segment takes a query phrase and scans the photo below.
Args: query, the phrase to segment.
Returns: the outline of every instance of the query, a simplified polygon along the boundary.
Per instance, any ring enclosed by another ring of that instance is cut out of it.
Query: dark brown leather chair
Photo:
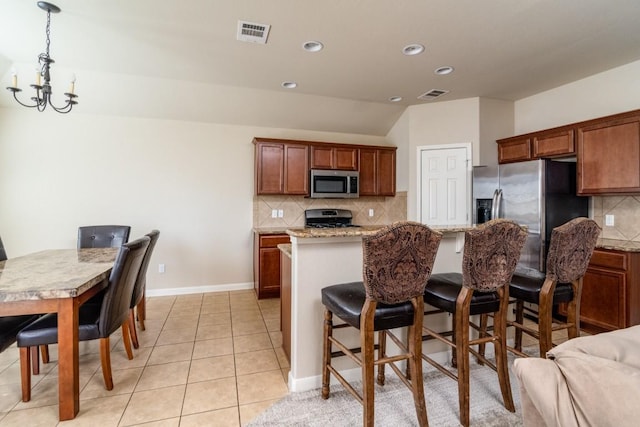
[[[123,331],[128,331],[129,312],[133,290],[144,256],[150,241],[149,237],[145,236],[134,241],[121,246],[109,278],[109,282],[98,311],[95,305],[84,305],[80,306],[78,339],[82,341],[100,339],[100,347],[102,371],[106,390],[114,389],[111,371],[109,336],[122,326]],[[20,352],[23,402],[30,401],[31,379],[29,370],[30,358],[29,347],[58,343],[57,314],[48,314],[35,321],[18,333],[17,342]],[[129,342],[122,337],[130,360],[132,357]]]
[[[82,226],[78,228],[78,232],[77,245],[78,249],[83,248],[98,248],[119,247],[128,242],[131,226],[115,225],[99,225],[97,226]]]
[[[521,356],[527,356],[522,350],[522,332],[539,340],[539,355],[544,358],[549,350],[553,347],[552,336],[553,331],[566,329],[569,339],[579,336],[580,318],[580,301],[582,289],[582,282],[601,230],[595,221],[580,216],[552,230],[550,245],[546,261],[546,275],[535,277],[514,273],[509,290],[510,297],[516,300],[516,320],[507,322],[509,326],[515,326],[515,345],[509,350]],[[524,302],[538,305],[538,328],[524,324]],[[567,322],[553,320],[553,307],[560,303],[567,303]]]
[[[515,411],[509,380],[506,343],[506,321],[509,302],[508,286],[518,261],[528,233],[513,221],[502,219],[495,219],[466,232],[465,237],[462,268],[462,273],[447,273],[433,274],[426,285],[423,302],[435,308],[424,313],[428,315],[445,312],[453,314],[453,331],[438,332],[424,325],[423,330],[427,337],[436,339],[452,347],[454,351],[454,364],[457,368],[457,375],[426,355],[422,355],[423,359],[451,378],[458,382],[460,423],[467,427],[470,421],[469,400],[469,353],[473,353],[483,362],[497,371],[503,399],[505,407],[511,412]],[[477,340],[470,337],[471,328],[479,330],[480,326],[471,322],[470,315],[494,313],[494,325],[492,333],[484,332]],[[494,343],[496,363],[492,364],[470,346],[483,345],[489,342]]]
[[[149,233],[145,235],[150,238],[150,242],[146,252],[134,287],[132,299],[131,301],[129,327],[133,347],[137,349],[139,346],[138,338],[135,323],[135,315],[134,310],[137,306],[137,315],[141,330],[145,330],[144,322],[146,314],[145,296],[146,290],[146,276],[151,256],[160,234],[159,230],[153,230]]]
[[[363,406],[363,425],[374,426],[374,364],[379,366],[377,381],[380,385],[384,385],[384,365],[388,364],[412,391],[418,422],[422,427],[428,424],[424,394],[421,357],[422,349],[421,330],[423,314],[423,291],[431,272],[442,235],[421,224],[409,222],[400,222],[384,228],[374,235],[363,237],[363,282],[357,282],[330,286],[322,289],[322,302],[325,306],[323,348],[322,398],[329,399],[330,374],[334,375]],[[361,366],[363,383],[361,396],[332,365],[332,358],[347,355]],[[352,327],[360,330],[360,349],[350,348],[333,336],[333,329]],[[386,339],[388,335],[403,352],[392,357],[386,354]],[[404,344],[389,330],[408,326],[408,345]],[[410,374],[405,376],[393,362],[407,360]],[[378,331],[378,357],[374,360],[374,331]],[[333,320],[334,315],[344,323],[336,325]],[[340,351],[333,353],[333,345]]]

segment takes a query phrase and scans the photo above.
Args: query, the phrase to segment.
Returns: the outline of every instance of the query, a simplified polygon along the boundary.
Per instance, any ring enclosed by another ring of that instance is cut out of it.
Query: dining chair
[[[427,355],[422,355],[423,359],[444,374],[457,381],[459,401],[459,422],[466,427],[470,423],[469,354],[474,354],[486,365],[497,371],[504,405],[511,412],[515,411],[510,385],[507,361],[506,338],[506,321],[509,302],[509,284],[527,236],[527,231],[516,223],[505,219],[495,219],[465,232],[462,267],[462,273],[454,272],[433,274],[427,283],[424,293],[424,303],[434,308],[425,312],[426,316],[445,312],[452,315],[452,331],[438,332],[424,324],[423,329],[426,338],[434,338],[453,348],[453,364],[457,369],[457,374],[453,372]],[[472,340],[471,333],[473,329],[479,330],[480,326],[470,320],[470,316],[484,313],[494,313],[494,324],[491,333],[487,332]],[[495,353],[495,364],[489,361],[471,346],[489,343],[494,343]]]
[[[78,249],[85,248],[98,248],[119,247],[128,242],[131,227],[122,225],[98,225],[94,226],[82,226],[78,228],[78,232],[77,245]]]
[[[159,230],[153,230],[145,236],[150,237],[150,242],[144,257],[133,291],[130,308],[129,323],[130,337],[134,348],[139,348],[139,344],[135,321],[136,313],[134,313],[134,308],[137,313],[138,322],[141,330],[145,330],[144,322],[146,314],[145,296],[146,292],[146,276],[151,256],[160,234]]]
[[[601,230],[595,221],[580,216],[552,230],[549,249],[546,261],[546,276],[530,276],[516,272],[513,276],[509,289],[509,296],[516,301],[515,320],[508,321],[506,325],[515,327],[515,344],[509,350],[521,356],[527,356],[522,350],[522,332],[538,340],[540,357],[545,358],[547,353],[553,346],[552,335],[554,331],[566,330],[569,339],[579,336],[580,320],[580,301],[582,290],[582,282]],[[536,304],[538,308],[538,327],[524,323],[524,303]],[[565,302],[567,309],[566,323],[553,318],[553,306]]]
[[[374,365],[378,366],[377,383],[384,385],[384,367],[387,363],[412,392],[418,421],[421,426],[428,426],[426,405],[424,395],[421,357],[422,349],[421,329],[423,316],[423,291],[431,272],[442,235],[422,224],[410,222],[399,222],[386,227],[374,234],[362,237],[363,257],[363,281],[329,286],[322,289],[321,294],[324,310],[324,321],[322,369],[322,399],[328,399],[330,392],[330,374],[334,375],[339,381],[363,406],[363,425],[374,426]],[[332,364],[332,359],[346,355],[360,367],[362,374],[362,393],[358,392],[338,371]],[[360,331],[360,348],[351,348],[334,336],[334,330],[352,326]],[[407,345],[389,330],[408,326]],[[387,335],[397,346],[401,354],[388,356],[386,345]],[[406,376],[394,363],[406,359],[410,368]],[[374,334],[378,332],[378,357],[374,359]],[[333,315],[341,320],[341,324],[334,324]]]
[[[133,289],[147,248],[150,241],[150,237],[144,236],[134,241],[122,245],[117,256],[109,278],[107,287],[99,311],[92,306],[82,305],[79,310],[79,322],[78,341],[85,341],[99,339],[102,371],[106,390],[113,390],[113,384],[110,359],[110,335],[121,327],[124,331],[128,331],[129,311]],[[53,313],[43,316],[20,331],[17,336],[17,344],[20,349],[20,359],[22,386],[22,397],[25,402],[30,400],[31,388],[31,379],[29,371],[30,357],[29,347],[58,343],[57,315]],[[128,339],[123,334],[123,341],[129,360],[133,357]]]

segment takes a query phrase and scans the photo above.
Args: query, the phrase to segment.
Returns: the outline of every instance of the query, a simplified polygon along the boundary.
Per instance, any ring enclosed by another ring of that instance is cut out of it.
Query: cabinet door
[[[377,167],[377,178],[378,188],[377,194],[381,196],[395,196],[396,186],[396,155],[395,150],[378,150]]]
[[[633,117],[625,119],[614,120],[589,126],[577,128],[577,156],[578,194],[584,195],[614,193],[640,193],[640,117]]]
[[[533,145],[533,158],[547,158],[559,156],[563,156],[575,154],[574,132],[572,128],[559,132],[544,134],[534,136],[532,141]]]
[[[334,154],[335,156],[335,169],[344,170],[350,170],[354,171],[358,170],[358,149],[350,148],[335,148]]]
[[[581,324],[585,324],[592,325],[605,330],[613,330],[626,327],[627,322],[626,315],[626,276],[625,272],[612,270],[599,267],[589,267],[583,279],[583,287],[580,311]]]
[[[311,168],[316,169],[334,169],[333,152],[333,148],[329,147],[311,146]]]
[[[309,190],[309,172],[308,147],[303,145],[285,145],[285,150],[284,178],[283,193],[291,195],[307,195]]]
[[[256,192],[258,195],[265,194],[282,194],[284,190],[284,144],[261,143],[256,145]]]
[[[500,164],[530,160],[532,159],[531,142],[530,138],[525,138],[521,139],[516,139],[502,140],[498,141],[498,161]]]
[[[378,150],[374,149],[361,149],[359,151],[359,161],[360,165],[359,180],[359,192],[360,196],[372,196],[377,195],[377,175],[376,171],[377,155]]]
[[[260,269],[258,293],[258,298],[271,297],[278,297],[280,290],[280,250],[277,248],[260,248]]]

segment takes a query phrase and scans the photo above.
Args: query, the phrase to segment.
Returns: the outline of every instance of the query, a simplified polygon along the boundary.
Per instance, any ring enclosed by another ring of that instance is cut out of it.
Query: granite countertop
[[[253,227],[253,231],[258,234],[287,234],[287,229],[290,228],[286,226],[283,226],[279,227]]]
[[[342,237],[352,237],[373,235],[386,225],[372,225],[370,226],[340,228],[316,228],[296,227],[287,229],[286,233],[293,237],[304,238]],[[444,234],[451,233],[463,232],[474,228],[474,225],[452,225],[448,226],[432,226],[431,228]]]
[[[600,238],[596,244],[596,248],[603,249],[617,250],[621,251],[632,252],[640,252],[640,241],[630,241],[610,239],[604,239]]]

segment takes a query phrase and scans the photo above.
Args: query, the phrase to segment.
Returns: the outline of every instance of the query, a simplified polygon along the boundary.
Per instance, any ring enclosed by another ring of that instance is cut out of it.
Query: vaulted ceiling
[[[60,102],[73,72],[80,103],[74,112],[104,114],[384,135],[408,105],[476,97],[516,100],[640,59],[640,0],[400,0],[152,0],[52,0],[63,12],[51,15],[51,55],[55,60],[53,78],[54,98]],[[0,0],[0,72],[2,88],[11,84],[12,68],[17,71],[23,99],[30,97],[38,54],[44,50],[46,13],[36,6],[36,0]],[[238,20],[271,25],[266,44],[237,41]],[[415,43],[424,45],[425,51],[417,56],[403,55],[402,48]],[[323,42],[324,49],[316,53],[304,51],[302,44],[311,40]],[[449,91],[435,100],[425,101],[417,97],[433,89]],[[9,91],[0,92],[0,106],[14,107]],[[448,65],[455,69],[450,75],[438,75],[433,70]],[[281,87],[283,81],[297,82],[295,90]],[[403,98],[397,103],[388,100],[394,96]]]

